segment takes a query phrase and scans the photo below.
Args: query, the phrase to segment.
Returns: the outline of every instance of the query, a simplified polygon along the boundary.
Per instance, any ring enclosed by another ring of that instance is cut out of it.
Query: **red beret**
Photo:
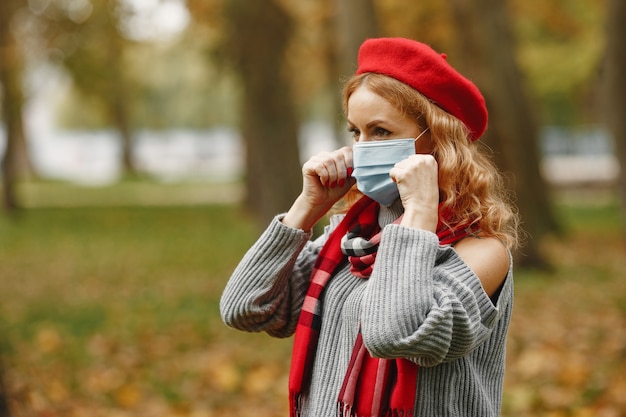
[[[446,56],[435,51],[428,45],[410,39],[398,38],[377,38],[366,40],[359,49],[357,74],[372,72],[390,76],[414,88],[447,112],[458,118],[469,128],[473,140],[477,140],[486,131],[488,116],[484,98],[476,86],[469,80],[456,71],[446,60]]]

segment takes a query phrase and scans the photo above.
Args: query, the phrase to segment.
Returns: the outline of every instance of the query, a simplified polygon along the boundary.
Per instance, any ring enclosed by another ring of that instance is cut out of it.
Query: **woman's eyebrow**
[[[384,119],[374,119],[366,124],[366,127],[369,128],[376,125],[381,124],[392,124],[392,122],[388,120]],[[355,124],[351,121],[348,119],[346,119],[347,124],[350,125],[355,126]]]
[[[375,119],[367,124],[366,127],[369,128],[382,124],[390,124],[390,122],[386,120],[379,119]]]

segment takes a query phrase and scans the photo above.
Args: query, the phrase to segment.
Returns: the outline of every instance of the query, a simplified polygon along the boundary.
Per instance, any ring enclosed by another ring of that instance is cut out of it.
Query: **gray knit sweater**
[[[303,398],[303,417],[335,417],[338,394],[347,368],[354,341],[360,324],[366,347],[374,357],[391,358],[409,358],[419,365],[415,411],[415,416],[434,417],[452,416],[465,417],[497,417],[500,412],[505,359],[505,341],[512,308],[513,278],[511,269],[494,303],[485,293],[478,278],[450,246],[439,246],[437,236],[433,233],[390,223],[401,214],[401,206],[397,205],[381,209],[379,223],[384,227],[374,270],[370,279],[356,278],[345,265],[330,281],[324,294],[322,327],[309,390]],[[245,255],[230,279],[221,298],[220,307],[223,320],[229,326],[251,332],[264,331],[274,337],[288,337],[294,333],[314,262],[329,232],[340,220],[334,217],[324,234],[314,241],[310,240],[310,234],[282,225],[279,216],[273,220],[267,229]]]

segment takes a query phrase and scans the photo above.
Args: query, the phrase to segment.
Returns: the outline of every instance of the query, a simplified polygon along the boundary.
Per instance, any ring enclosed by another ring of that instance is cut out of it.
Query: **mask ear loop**
[[[429,127],[428,127],[422,131],[414,140],[414,143],[428,131],[429,131]]]

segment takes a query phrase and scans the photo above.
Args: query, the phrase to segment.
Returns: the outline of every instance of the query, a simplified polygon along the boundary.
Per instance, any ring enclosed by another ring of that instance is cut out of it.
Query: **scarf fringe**
[[[356,414],[351,404],[344,403],[339,401],[337,405],[338,416],[341,417],[414,417],[414,410],[410,409],[404,410],[388,410],[384,411],[379,415],[370,415]]]
[[[301,417],[302,403],[302,395],[299,393],[294,392],[290,392],[289,398],[290,404],[290,417]]]

